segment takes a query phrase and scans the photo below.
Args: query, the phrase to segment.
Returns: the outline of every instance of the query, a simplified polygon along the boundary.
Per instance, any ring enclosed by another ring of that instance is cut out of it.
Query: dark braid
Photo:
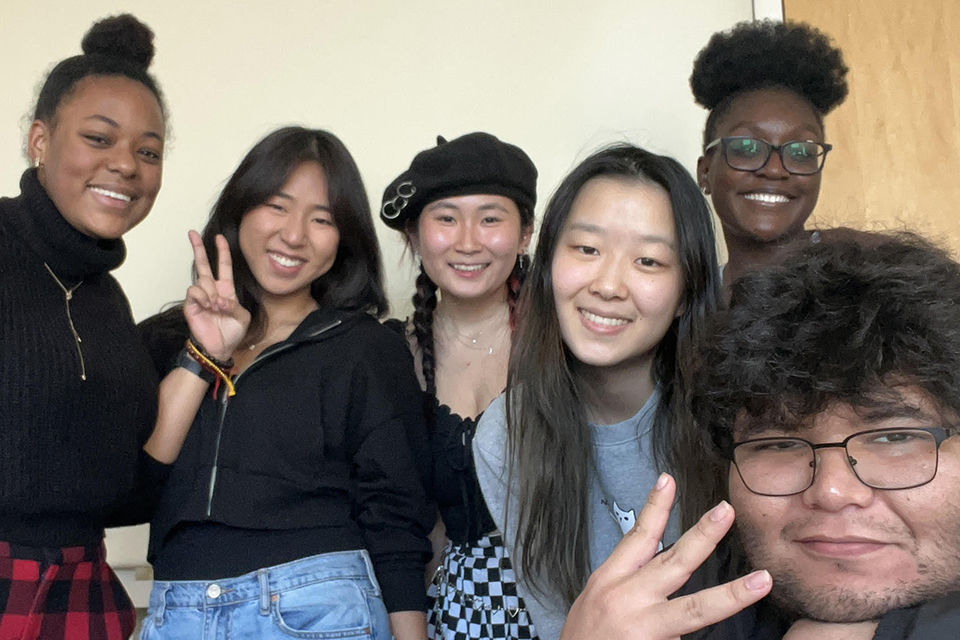
[[[432,428],[434,421],[434,402],[436,395],[435,359],[433,329],[433,317],[437,302],[437,285],[429,278],[422,266],[416,281],[416,290],[412,300],[414,305],[413,326],[413,334],[420,349],[421,355],[421,365],[426,387],[424,398],[424,412],[428,426]]]

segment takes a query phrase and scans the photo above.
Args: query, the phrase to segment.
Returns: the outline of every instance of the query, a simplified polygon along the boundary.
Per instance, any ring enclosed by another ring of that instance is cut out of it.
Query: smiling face
[[[42,162],[37,177],[64,218],[81,233],[97,239],[116,239],[141,222],[148,214],[160,189],[165,128],[162,110],[155,96],[142,84],[124,77],[90,76],[78,82],[73,91],[57,109],[53,122],[34,121],[28,134],[28,149],[32,158]]]
[[[718,145],[698,160],[698,184],[708,192],[727,238],[735,237],[761,243],[788,241],[799,234],[815,207],[819,193],[822,174],[804,175],[791,174],[784,169],[778,154],[773,153],[765,166],[755,171],[741,171],[728,167],[721,149]],[[823,129],[811,104],[791,90],[772,88],[751,91],[735,99],[727,112],[717,123],[715,137],[747,136],[757,138],[774,145],[795,141],[824,142]]]
[[[552,262],[551,277],[556,310],[563,340],[574,356],[589,367],[635,367],[637,376],[648,375],[655,349],[680,312],[684,281],[679,261],[674,219],[668,194],[660,186],[635,180],[600,177],[588,181],[576,196],[559,238]]]
[[[294,170],[278,193],[244,215],[239,227],[239,243],[243,256],[267,299],[300,299],[310,296],[310,284],[331,269],[336,259],[340,235],[330,208],[326,178],[322,167],[314,162],[305,162]]]
[[[798,615],[831,622],[849,622],[874,619],[891,609],[905,607],[960,588],[960,437],[952,437],[941,443],[937,473],[931,483],[905,490],[876,490],[865,486],[854,474],[842,448],[821,448],[813,485],[801,494],[783,497],[769,497],[753,494],[746,488],[732,464],[729,472],[730,500],[737,513],[737,525],[753,567],[770,570],[774,581],[773,598]],[[835,405],[817,417],[810,428],[795,434],[772,431],[737,435],[739,439],[793,434],[814,443],[839,442],[851,434],[869,429],[943,426],[943,422],[925,395],[911,387],[902,391],[903,406],[871,416],[862,410],[860,416],[848,405]]]
[[[529,243],[532,229],[523,229],[519,209],[512,199],[497,195],[466,195],[437,200],[425,206],[418,219],[416,228],[409,232],[410,242],[421,259],[423,268],[444,296],[468,299],[477,299],[496,294],[503,290],[519,255],[525,251]]]

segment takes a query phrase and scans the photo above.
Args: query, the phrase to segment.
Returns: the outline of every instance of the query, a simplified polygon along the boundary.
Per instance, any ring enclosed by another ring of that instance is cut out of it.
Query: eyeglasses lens
[[[933,435],[927,431],[911,429],[881,430],[858,434],[847,442],[846,450],[852,470],[864,484],[877,489],[906,489],[924,484],[933,479],[937,469],[937,443]],[[745,442],[734,448],[734,460],[744,484],[754,493],[773,496],[786,496],[804,491],[812,485],[816,467],[815,452],[812,446],[804,440],[789,438],[768,438]]]
[[[747,171],[756,171],[766,165],[774,148],[768,143],[762,140],[744,137],[726,139],[724,148],[726,160],[732,168]],[[788,172],[801,175],[807,175],[816,173],[821,169],[826,151],[819,143],[803,141],[797,141],[788,143],[779,148],[782,164]]]
[[[857,461],[855,469],[858,476],[864,483],[875,488],[894,489],[913,487],[930,481],[936,472],[937,462],[937,446],[934,436],[928,432],[916,430],[902,430],[898,431],[885,431],[861,434],[851,439],[847,445],[848,455]]]
[[[809,487],[813,479],[814,471],[813,463],[814,451],[805,441],[783,438],[747,442],[737,447],[734,452],[736,465],[747,488],[756,493],[767,495],[791,495],[802,491]]]

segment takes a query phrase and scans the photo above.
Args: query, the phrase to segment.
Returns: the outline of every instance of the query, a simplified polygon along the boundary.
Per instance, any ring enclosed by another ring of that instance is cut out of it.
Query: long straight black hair
[[[689,419],[688,378],[693,353],[691,347],[704,331],[705,318],[719,307],[721,297],[713,221],[705,201],[691,175],[676,161],[625,143],[603,149],[587,158],[564,179],[548,204],[540,230],[536,253],[520,302],[522,312],[510,361],[506,396],[510,486],[517,492],[518,514],[516,545],[522,550],[520,561],[521,578],[538,590],[559,595],[569,607],[585,585],[590,572],[589,558],[590,516],[587,499],[590,477],[595,470],[592,445],[573,356],[562,340],[552,288],[552,264],[558,242],[577,195],[590,180],[603,177],[631,180],[661,186],[670,196],[684,286],[680,313],[656,348],[651,372],[660,394],[652,431],[654,458],[659,469],[678,469],[677,461],[685,452],[702,446],[702,438]],[[679,482],[681,496],[693,493],[689,482]]]
[[[253,315],[247,339],[259,340],[265,327],[261,304],[262,290],[245,260],[239,245],[239,228],[244,215],[280,191],[293,172],[304,162],[315,162],[321,166],[326,179],[332,215],[340,236],[336,259],[330,270],[311,283],[311,294],[321,307],[367,311],[379,317],[389,308],[383,291],[381,255],[368,200],[360,173],[350,153],[339,139],[330,132],[299,127],[285,127],[271,133],[256,144],[246,155],[223,189],[202,234],[203,242],[215,271],[215,236],[222,233],[230,247],[238,300]]]
[[[262,139],[248,152],[223,189],[201,234],[215,277],[218,267],[215,236],[222,233],[231,249],[237,300],[252,316],[246,339],[255,343],[262,337],[267,321],[261,305],[262,290],[247,263],[239,246],[239,226],[245,215],[277,193],[303,162],[315,162],[321,166],[326,180],[332,215],[340,236],[336,259],[330,270],[311,283],[311,294],[320,306],[350,311],[365,311],[379,318],[389,309],[383,287],[381,256],[369,203],[360,173],[350,153],[339,139],[328,131],[292,126],[276,130]],[[188,330],[183,317],[181,303],[143,322],[144,334],[153,351],[164,354],[155,360],[159,371],[166,374],[168,344],[175,345],[178,351]]]

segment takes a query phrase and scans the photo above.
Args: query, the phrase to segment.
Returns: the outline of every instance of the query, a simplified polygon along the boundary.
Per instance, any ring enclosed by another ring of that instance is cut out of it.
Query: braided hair
[[[433,318],[438,299],[436,285],[429,277],[421,264],[420,272],[417,278],[415,292],[412,299],[414,304],[413,325],[412,332],[421,353],[421,364],[426,388],[424,396],[424,413],[427,418],[429,427],[433,422],[433,404],[436,393],[435,360],[433,330]]]
[[[390,183],[384,191],[380,216],[385,225],[404,234],[410,248],[420,216],[426,206],[444,198],[478,194],[488,194],[507,198],[515,204],[519,212],[521,232],[525,232],[533,227],[533,212],[536,201],[537,169],[527,154],[519,147],[502,141],[488,132],[472,132],[449,141],[438,135],[436,146],[418,153],[408,168]],[[434,410],[436,402],[436,358],[433,321],[438,300],[437,287],[421,266],[413,299],[413,325],[409,337],[415,340],[421,352],[421,371],[425,385],[424,404],[428,425],[432,427],[435,421]],[[515,325],[516,309],[527,260],[525,256],[519,256],[506,283],[511,331]]]
[[[424,402],[424,413],[429,427],[433,427],[436,398],[436,359],[433,329],[433,320],[438,300],[438,288],[421,265],[416,281],[415,293],[412,298],[414,308],[411,334],[420,348],[422,373],[425,385]],[[512,333],[517,324],[519,297],[530,261],[529,255],[524,254],[517,257],[514,267],[506,281],[507,289],[507,301],[509,308],[509,325]],[[520,207],[521,227],[525,228],[533,224],[533,212]]]

